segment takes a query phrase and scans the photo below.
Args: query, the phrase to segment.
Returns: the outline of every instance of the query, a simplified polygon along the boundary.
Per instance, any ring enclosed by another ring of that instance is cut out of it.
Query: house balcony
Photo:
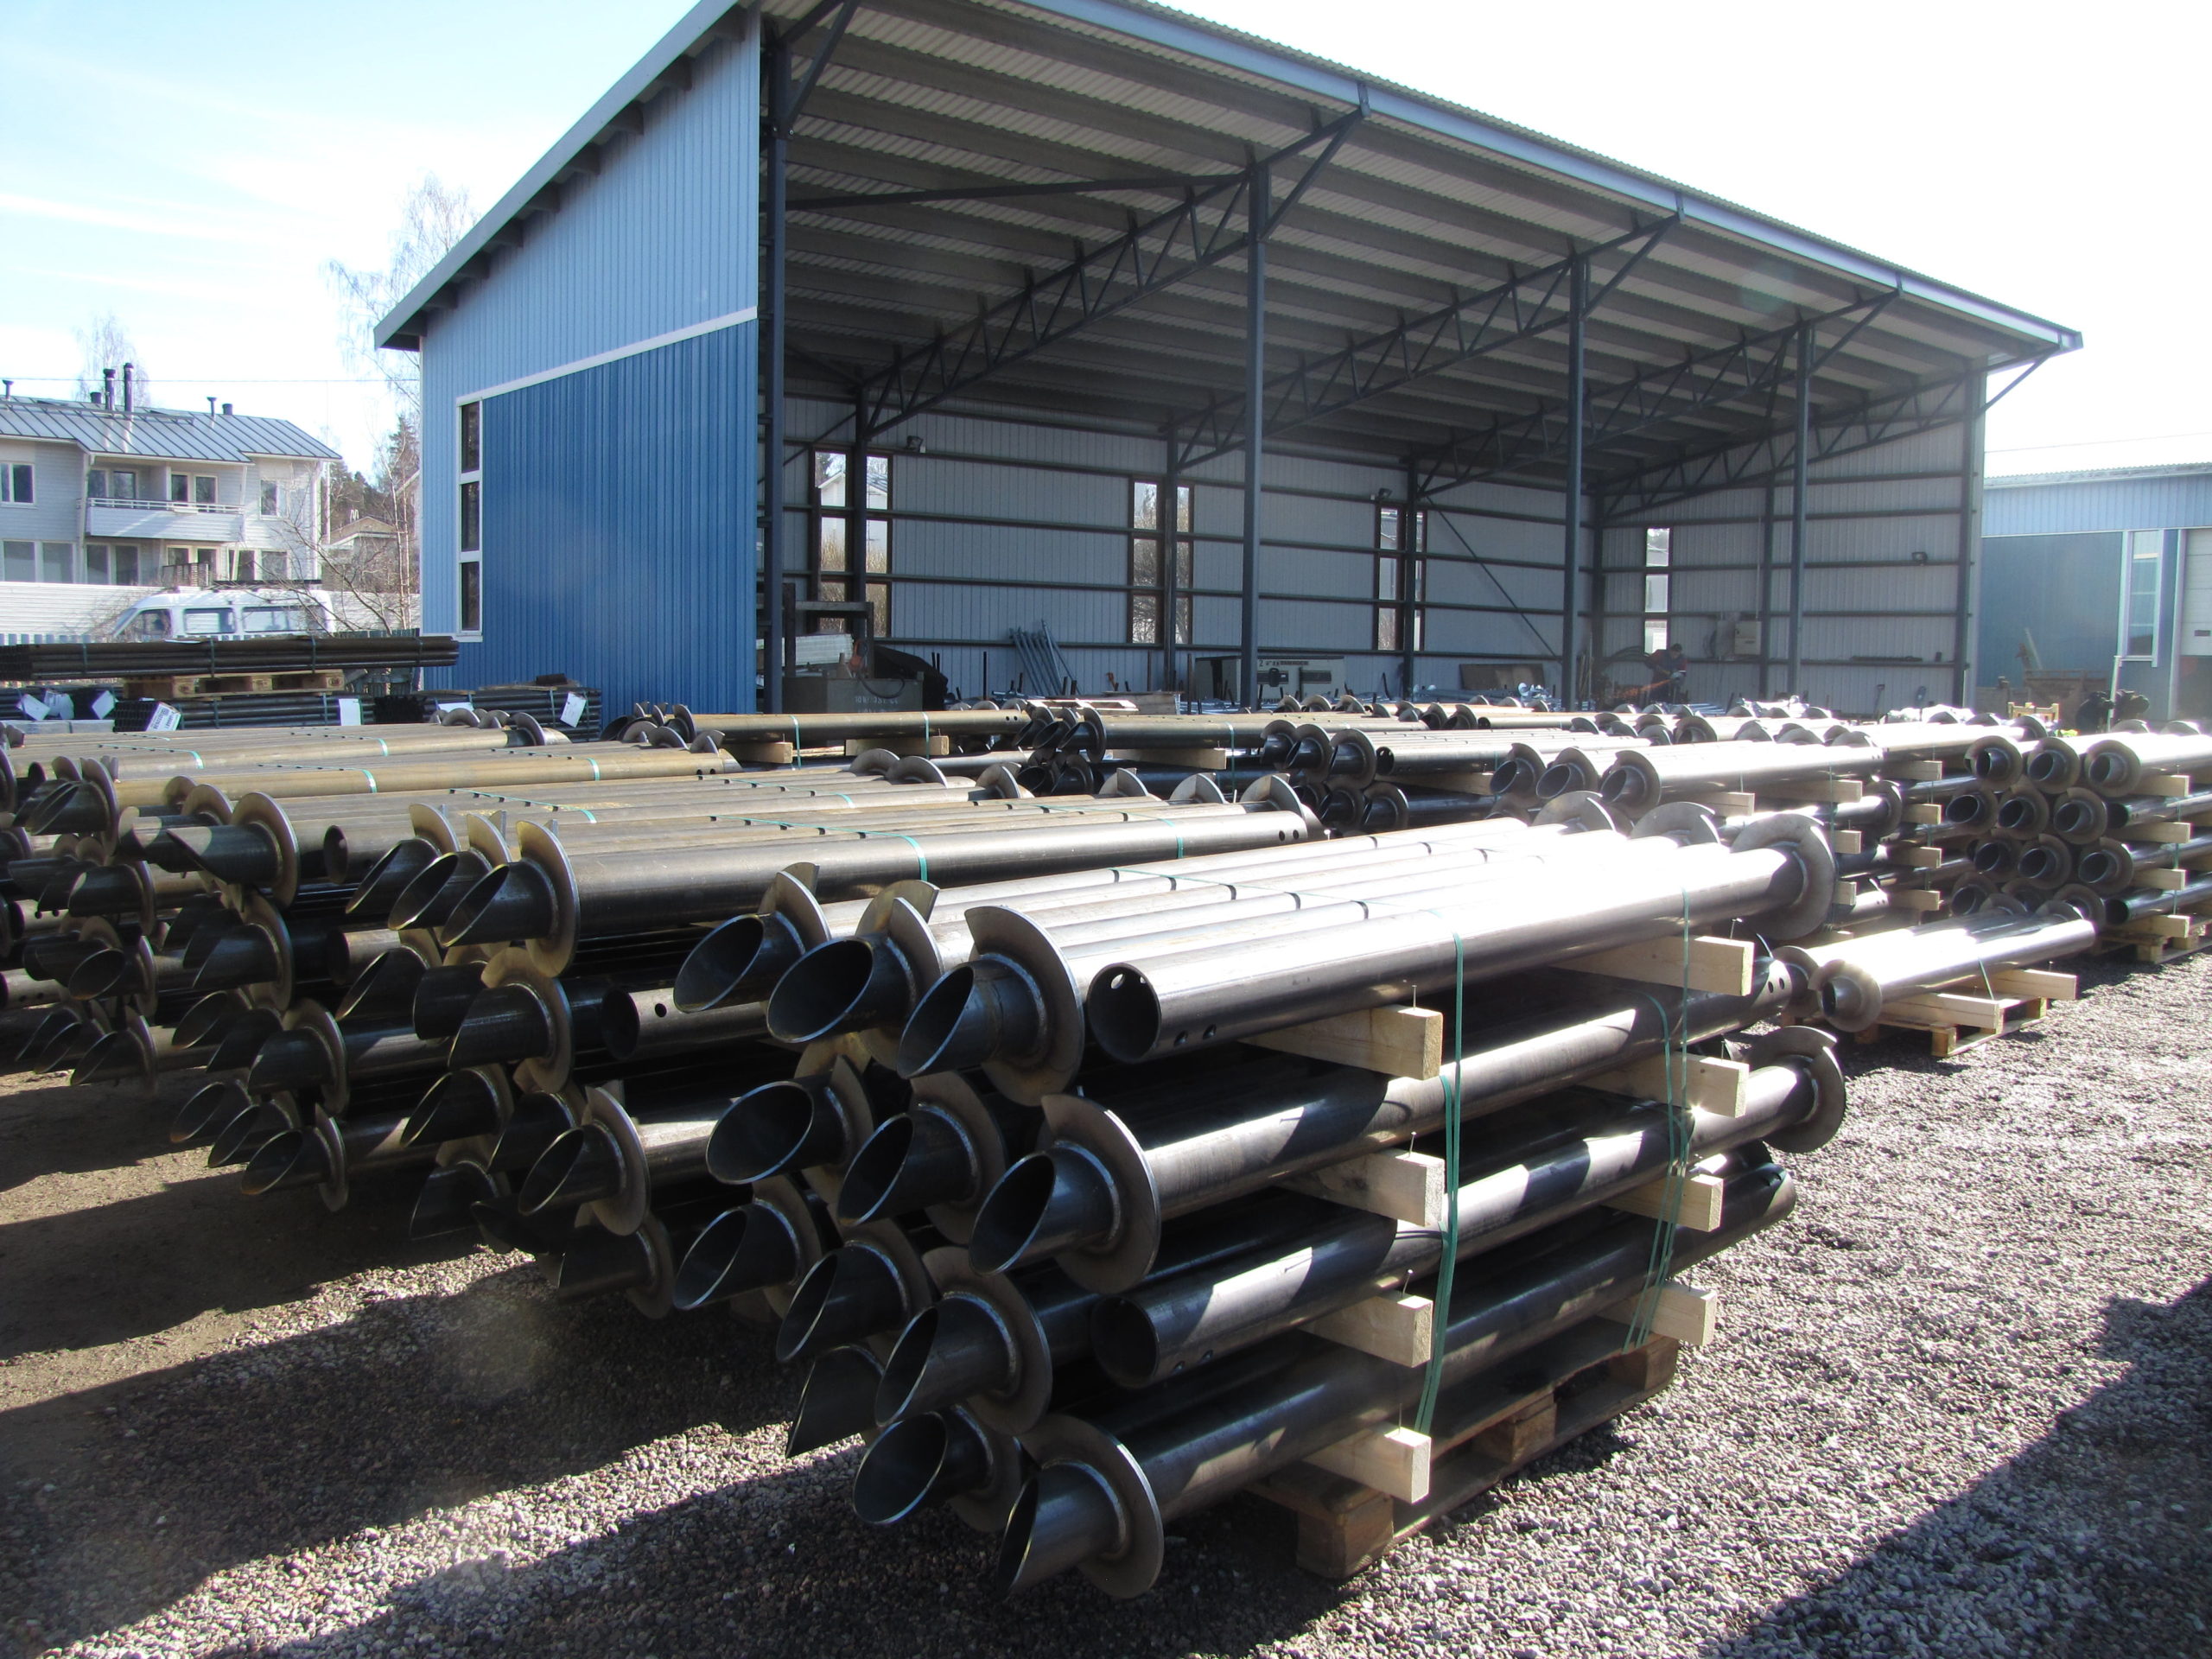
[[[244,537],[243,514],[238,506],[140,499],[90,498],[86,505],[86,536],[92,541],[116,539],[183,543],[226,543],[239,542]]]

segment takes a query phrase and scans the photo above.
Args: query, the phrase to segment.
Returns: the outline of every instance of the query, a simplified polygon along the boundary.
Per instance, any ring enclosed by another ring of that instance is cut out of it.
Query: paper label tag
[[[19,706],[22,713],[34,720],[44,720],[50,716],[50,706],[42,700],[26,692],[20,699]]]
[[[587,698],[572,691],[565,696],[559,717],[559,723],[570,727],[575,727],[583,717],[587,706]]]
[[[337,699],[337,724],[346,727],[357,727],[362,724],[362,712],[361,699],[356,697],[342,696]]]
[[[167,731],[179,729],[181,717],[180,709],[165,702],[156,702],[149,716],[146,728],[150,731]]]
[[[118,700],[112,692],[104,689],[98,693],[89,705],[95,718],[106,718],[115,708]]]

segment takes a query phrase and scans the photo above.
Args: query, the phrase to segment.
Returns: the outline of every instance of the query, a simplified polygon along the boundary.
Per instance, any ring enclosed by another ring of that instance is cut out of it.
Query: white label
[[[19,706],[22,713],[34,720],[44,720],[50,716],[50,705],[35,696],[25,694],[21,697]]]
[[[90,706],[94,718],[106,719],[115,707],[118,700],[112,692],[104,689],[94,697]]]
[[[570,727],[575,727],[582,719],[587,707],[587,698],[572,691],[565,696],[559,717],[559,723]]]
[[[181,727],[181,711],[175,707],[165,702],[156,702],[150,715],[145,729],[151,731],[167,731],[177,729]]]
[[[342,696],[337,699],[338,724],[342,727],[357,727],[362,724],[361,700],[358,697]]]

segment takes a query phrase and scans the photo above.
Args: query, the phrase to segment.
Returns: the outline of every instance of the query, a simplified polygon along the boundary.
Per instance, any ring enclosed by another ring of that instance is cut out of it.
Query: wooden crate
[[[1306,1463],[1280,1470],[1251,1489],[1257,1495],[1291,1510],[1297,1517],[1296,1562],[1302,1569],[1334,1580],[1348,1578],[1382,1558],[1402,1541],[1418,1534],[1557,1448],[1657,1395],[1675,1377],[1681,1344],[1663,1335],[1623,1352],[1620,1325],[1588,1322],[1440,1396],[1433,1428],[1427,1496],[1408,1503],[1354,1478]]]

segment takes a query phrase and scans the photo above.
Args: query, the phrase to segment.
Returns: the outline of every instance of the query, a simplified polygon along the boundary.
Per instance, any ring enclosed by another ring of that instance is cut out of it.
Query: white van
[[[135,604],[114,623],[112,638],[130,641],[163,641],[248,638],[329,632],[338,626],[327,598],[320,592],[292,589],[265,590],[245,587],[233,588],[184,590],[154,594]]]

